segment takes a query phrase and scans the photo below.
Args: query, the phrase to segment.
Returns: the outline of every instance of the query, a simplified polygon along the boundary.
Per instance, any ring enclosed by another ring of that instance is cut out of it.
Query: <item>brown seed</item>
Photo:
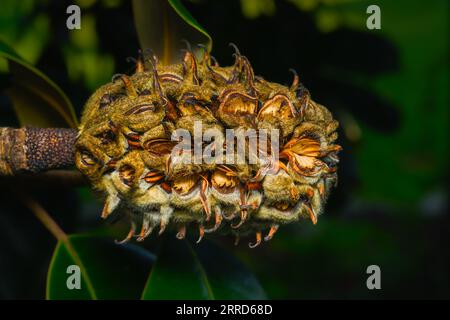
[[[234,191],[239,182],[239,180],[235,177],[231,176],[227,176],[224,172],[220,170],[215,170],[211,177],[211,182],[214,188],[224,193],[228,193]]]
[[[191,175],[192,176],[189,176],[178,178],[173,181],[173,184],[172,189],[178,193],[178,194],[185,195],[191,192],[192,190],[196,185],[200,177]]]

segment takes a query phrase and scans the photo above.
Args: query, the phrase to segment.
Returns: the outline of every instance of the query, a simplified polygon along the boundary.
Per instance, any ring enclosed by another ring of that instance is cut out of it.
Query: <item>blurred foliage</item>
[[[0,24],[1,35],[4,41],[13,47],[24,59],[34,65],[42,55],[44,47],[48,44],[50,33],[50,27],[49,18],[47,14],[40,12],[36,12],[37,3],[32,0],[17,1],[11,0],[2,0],[2,6]]]
[[[289,83],[288,68],[295,68],[315,99],[329,108],[341,123],[339,142],[344,146],[339,171],[339,186],[332,194],[324,214],[316,226],[302,224],[282,228],[272,242],[251,251],[245,246],[231,247],[229,238],[216,239],[219,245],[235,253],[256,275],[270,298],[423,298],[450,297],[450,254],[448,250],[450,227],[447,186],[449,154],[448,141],[449,80],[448,21],[449,5],[448,0],[417,1],[376,1],[381,8],[382,30],[366,30],[366,8],[373,2],[366,0],[247,0],[224,1],[190,0],[182,3],[215,40],[213,54],[223,66],[233,63],[228,42],[235,42],[252,63],[256,73],[270,80]],[[128,73],[134,68],[124,58],[136,55],[139,45],[130,0],[91,0],[75,1],[82,9],[82,30],[68,31],[65,27],[67,1],[25,1],[1,0],[0,23],[0,38],[16,50],[19,56],[46,74],[65,90],[79,115],[85,100],[95,88],[108,81],[115,72]],[[11,187],[0,183],[0,232],[8,239],[0,244],[0,274],[4,275],[0,284],[0,297],[43,297],[46,269],[50,260],[54,241],[18,202]],[[108,227],[99,221],[100,204],[86,187],[75,192],[49,186],[27,186],[68,233],[97,229],[96,234],[124,234],[120,224]],[[382,291],[368,291],[365,285],[366,267],[371,264],[380,265],[382,272]],[[0,95],[0,125],[17,125],[10,100]],[[158,253],[160,243],[153,239],[143,244],[147,250]],[[0,87],[6,88],[11,85],[10,77],[0,72]],[[36,273],[28,274],[27,265],[36,265]],[[0,71],[7,70],[6,62],[0,58]],[[167,281],[161,273],[160,283]]]
[[[275,4],[274,0],[241,0],[241,4],[242,10],[243,15],[250,19],[256,18],[261,15],[273,15],[275,12]]]
[[[95,27],[95,17],[91,14],[86,14],[83,18],[83,28],[80,30],[75,30],[69,34],[69,42],[63,46],[69,79],[72,81],[83,81],[88,89],[95,90],[101,83],[105,83],[110,80],[110,76],[114,70],[114,61],[111,55],[99,52],[98,38]]]

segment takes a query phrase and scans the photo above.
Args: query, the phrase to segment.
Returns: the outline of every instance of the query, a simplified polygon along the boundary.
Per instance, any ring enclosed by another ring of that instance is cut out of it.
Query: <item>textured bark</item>
[[[27,127],[18,129],[10,128],[0,128],[0,175],[14,175],[22,173],[37,173],[53,169],[60,169],[69,167],[74,165],[74,145],[78,132],[76,129],[54,128],[34,128]]]

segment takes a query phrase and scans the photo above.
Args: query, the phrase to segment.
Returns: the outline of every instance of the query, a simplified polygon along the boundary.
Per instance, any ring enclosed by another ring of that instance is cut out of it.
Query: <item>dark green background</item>
[[[450,274],[448,194],[448,81],[449,54],[448,47],[448,22],[449,4],[447,0],[414,1],[272,0],[212,1],[198,0],[182,2],[214,39],[213,54],[222,65],[233,63],[228,42],[234,42],[251,62],[256,72],[267,79],[288,84],[290,80],[289,68],[295,68],[315,100],[327,106],[341,123],[339,143],[343,146],[339,171],[339,185],[330,198],[325,212],[316,226],[305,223],[282,228],[273,240],[254,250],[249,250],[245,240],[235,249],[231,238],[215,239],[218,244],[229,248],[254,272],[270,298],[304,299],[323,298],[450,298]],[[0,0],[0,37],[28,61],[34,64],[63,88],[80,114],[84,101],[95,88],[111,79],[112,74],[130,72],[133,66],[124,59],[135,55],[139,47],[130,3],[124,0],[74,1],[82,7],[82,30],[69,32],[66,28],[66,8],[73,1],[26,1]],[[51,236],[17,200],[8,181],[0,181],[0,298],[44,298],[46,272],[55,243]],[[105,226],[98,217],[102,208],[87,188],[69,189],[29,185],[32,192],[68,233],[90,231]],[[366,287],[366,267],[372,264],[380,265],[382,273],[382,291],[369,291]],[[5,95],[0,95],[0,126],[18,126],[10,102]],[[368,30],[366,9],[372,3],[381,7],[381,30]],[[5,89],[9,85],[7,73],[0,73],[0,86]],[[5,65],[0,60],[0,70],[5,71]]]

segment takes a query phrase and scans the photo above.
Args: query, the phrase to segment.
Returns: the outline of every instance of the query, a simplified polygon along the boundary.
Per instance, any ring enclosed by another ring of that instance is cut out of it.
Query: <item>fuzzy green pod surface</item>
[[[98,89],[89,99],[85,107],[76,144],[76,165],[81,172],[88,177],[94,188],[105,195],[105,204],[101,217],[105,218],[116,211],[130,221],[130,231],[124,241],[136,237],[140,242],[154,231],[161,234],[168,227],[178,229],[177,238],[184,238],[188,226],[198,228],[199,240],[207,233],[231,233],[238,236],[253,233],[257,238],[249,247],[258,246],[262,240],[270,240],[281,225],[296,222],[306,217],[315,224],[330,191],[337,181],[338,152],[342,149],[336,144],[338,123],[325,107],[313,101],[295,73],[292,85],[288,87],[267,81],[255,75],[248,59],[236,49],[234,66],[221,67],[206,53],[200,62],[188,49],[180,64],[160,65],[154,56],[137,60],[135,73],[131,76],[121,75],[114,77],[112,82]]]

